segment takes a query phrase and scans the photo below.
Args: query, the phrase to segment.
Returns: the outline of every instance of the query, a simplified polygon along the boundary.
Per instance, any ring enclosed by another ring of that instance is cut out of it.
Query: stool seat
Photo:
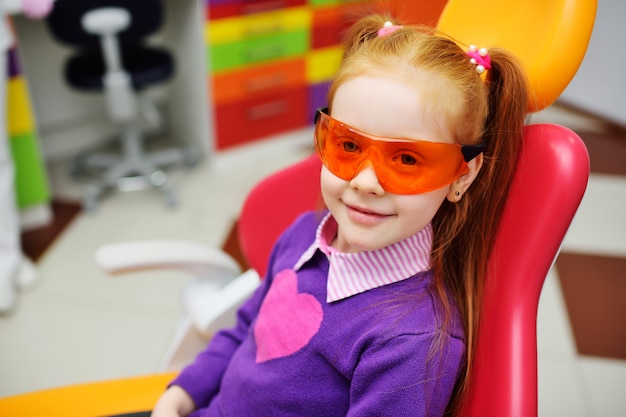
[[[120,52],[124,70],[130,75],[133,88],[138,91],[146,87],[168,80],[174,72],[174,62],[170,54],[164,50],[139,46],[126,47]],[[102,54],[98,48],[71,56],[65,64],[65,78],[68,83],[77,89],[91,91],[100,91],[104,88],[103,83],[106,67]]]

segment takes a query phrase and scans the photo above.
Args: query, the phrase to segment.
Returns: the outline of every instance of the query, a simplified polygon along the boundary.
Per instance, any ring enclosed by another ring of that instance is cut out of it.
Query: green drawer
[[[208,49],[209,68],[213,71],[220,71],[275,59],[293,56],[307,52],[309,48],[309,32],[306,28],[302,30],[284,32],[251,39],[244,40],[226,44],[210,45]]]
[[[9,143],[15,163],[15,174],[16,194],[17,205],[21,209],[36,205],[48,203],[50,200],[50,191],[47,180],[47,175],[38,145],[39,141],[34,133],[26,133],[10,137]]]
[[[313,5],[314,6],[322,6],[329,5],[340,4],[343,2],[340,0],[309,0],[309,4]]]
[[[369,0],[309,0],[309,4],[313,6],[318,6],[337,5],[341,4],[360,3],[364,3],[368,1]]]

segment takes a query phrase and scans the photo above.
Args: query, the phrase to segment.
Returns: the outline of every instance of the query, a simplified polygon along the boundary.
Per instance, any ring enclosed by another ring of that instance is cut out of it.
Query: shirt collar
[[[407,279],[423,271],[430,269],[430,255],[432,244],[432,225],[429,224],[417,233],[401,241],[378,250],[349,253],[340,252],[329,245],[337,233],[337,222],[329,213],[318,226],[315,240],[299,259],[293,269],[298,270],[311,259],[318,250],[325,254],[329,261],[329,269],[327,283],[327,302],[337,301],[379,287]]]

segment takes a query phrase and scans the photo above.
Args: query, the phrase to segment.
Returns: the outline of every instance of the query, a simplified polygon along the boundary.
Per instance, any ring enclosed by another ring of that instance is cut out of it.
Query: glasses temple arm
[[[462,145],[461,150],[464,157],[465,162],[469,162],[480,154],[484,152],[488,144],[484,142],[472,145]]]

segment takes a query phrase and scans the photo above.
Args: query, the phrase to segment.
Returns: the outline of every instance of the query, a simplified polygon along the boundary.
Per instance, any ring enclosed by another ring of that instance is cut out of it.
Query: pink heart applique
[[[261,307],[254,330],[255,339],[257,347],[256,362],[261,363],[272,359],[284,357],[294,353],[305,347],[319,329],[322,323],[323,315],[322,307],[316,298],[310,294],[298,293],[297,284],[297,274],[292,270],[284,270],[277,274]]]

